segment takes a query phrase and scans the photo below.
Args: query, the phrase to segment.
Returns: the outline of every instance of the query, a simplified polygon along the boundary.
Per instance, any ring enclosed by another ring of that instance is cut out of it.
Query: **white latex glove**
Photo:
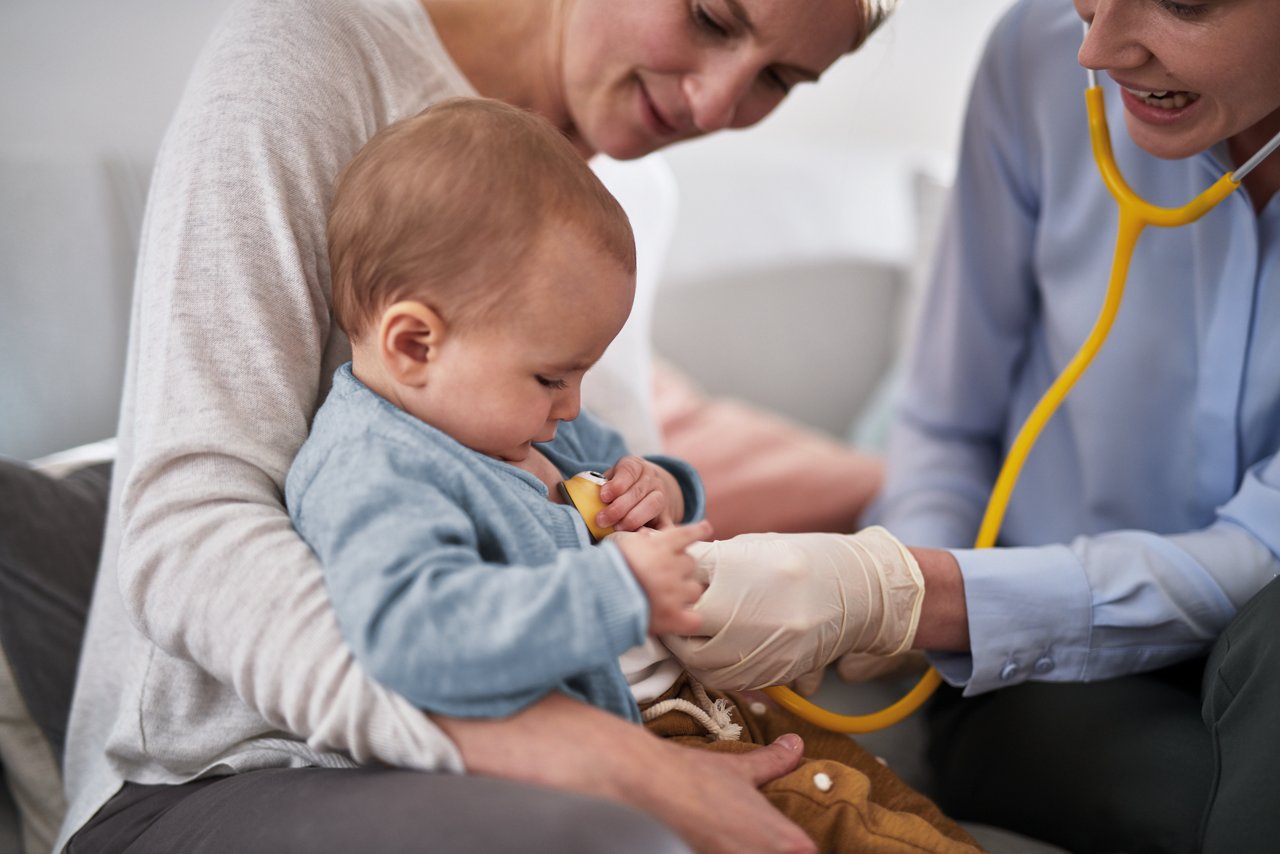
[[[898,655],[888,656],[851,652],[841,657],[836,664],[836,671],[843,681],[851,683],[860,683],[879,680],[888,681],[902,679],[922,673],[929,666],[928,659],[922,651],[910,650]]]
[[[744,534],[729,540],[695,544],[689,548],[709,586],[694,608],[703,616],[699,635],[688,637],[665,635],[663,641],[697,679],[714,688],[740,690],[783,684],[819,670],[850,651],[894,655],[910,648],[916,633],[924,589],[923,577],[911,552],[883,528],[872,527],[853,534]]]
[[[845,682],[857,684],[874,681],[898,681],[922,674],[930,665],[924,652],[917,650],[908,650],[896,655],[881,655],[869,653],[849,652],[840,657],[834,666],[839,678]],[[819,689],[829,668],[826,668],[798,677],[787,686],[802,697],[810,697]]]
[[[787,686],[796,693],[803,697],[808,697],[815,693],[821,686],[826,672],[825,668],[798,677]]]

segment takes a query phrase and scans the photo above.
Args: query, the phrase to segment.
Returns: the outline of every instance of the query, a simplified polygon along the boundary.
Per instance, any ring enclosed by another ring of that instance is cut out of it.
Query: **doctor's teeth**
[[[1198,100],[1199,94],[1190,92],[1153,92],[1130,89],[1128,91],[1140,98],[1149,105],[1163,109],[1179,109]]]

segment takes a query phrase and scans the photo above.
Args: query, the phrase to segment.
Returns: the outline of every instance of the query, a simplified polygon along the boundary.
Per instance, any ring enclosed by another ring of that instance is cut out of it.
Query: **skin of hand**
[[[600,499],[606,506],[597,516],[596,523],[603,528],[613,528],[619,531],[635,531],[646,526],[662,529],[669,528],[684,518],[684,505],[682,492],[674,476],[661,466],[634,455],[629,455],[622,458],[603,475],[607,481],[600,489]]]
[[[763,854],[767,852],[815,852],[813,841],[768,803],[757,787],[794,769],[802,761],[803,741],[796,735],[784,735],[772,744],[747,754],[719,755],[660,740],[641,727],[555,693],[508,719],[494,720],[432,717],[461,750],[469,772],[519,780],[619,802],[659,818],[702,854]]]
[[[686,552],[691,543],[710,537],[711,531],[710,522],[702,521],[689,525],[672,527],[662,531],[648,529],[632,532],[616,532],[607,539],[617,545],[649,600],[650,612],[650,633],[654,635],[669,633],[686,634],[696,631],[702,619],[692,607],[702,595],[705,586],[697,579],[697,561]]]
[[[917,633],[912,648],[929,651],[966,652],[970,650],[970,642],[966,600],[963,580],[957,560],[951,552],[942,549],[910,548],[926,583]]]

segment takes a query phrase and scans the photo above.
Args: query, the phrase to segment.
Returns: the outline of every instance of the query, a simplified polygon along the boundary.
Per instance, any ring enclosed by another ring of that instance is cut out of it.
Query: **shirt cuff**
[[[1083,567],[1067,545],[1053,546],[952,551],[961,569],[969,622],[970,654],[932,654],[930,659],[948,684],[964,688],[965,697],[1028,681],[1082,681],[1088,660],[1092,623],[1092,597]]]
[[[1259,542],[1266,546],[1274,555],[1280,556],[1280,525],[1276,521],[1280,516],[1280,489],[1264,481],[1264,476],[1275,466],[1271,459],[1249,468],[1237,493],[1218,511],[1220,516],[1232,521],[1246,530]]]
[[[701,520],[705,515],[705,492],[701,479],[694,468],[688,463],[681,459],[664,455],[646,455],[645,459],[660,466],[673,475],[681,488],[685,512],[680,524],[687,524]]]

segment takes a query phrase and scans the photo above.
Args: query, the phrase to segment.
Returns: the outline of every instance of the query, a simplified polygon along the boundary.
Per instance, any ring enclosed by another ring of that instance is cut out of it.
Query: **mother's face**
[[[1120,85],[1126,111],[1126,125],[1133,140],[1150,153],[1167,158],[1188,157],[1221,141],[1234,139],[1249,156],[1280,127],[1280,0],[1074,0],[1078,13],[1092,25],[1078,56],[1083,66],[1106,72]]]
[[[572,135],[581,147],[622,159],[641,156],[665,145],[724,128],[741,128],[756,123],[769,113],[795,84],[815,80],[832,62],[852,48],[860,36],[861,21],[856,0],[565,0],[560,85]]]

